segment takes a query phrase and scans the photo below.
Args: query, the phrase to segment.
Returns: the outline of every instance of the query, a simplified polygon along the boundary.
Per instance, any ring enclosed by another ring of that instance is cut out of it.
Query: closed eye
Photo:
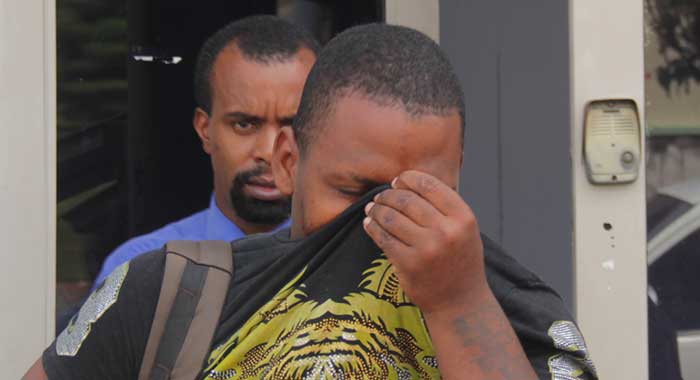
[[[356,198],[360,197],[366,193],[366,190],[362,189],[358,190],[359,189],[346,189],[341,188],[337,189],[338,192],[345,196]]]

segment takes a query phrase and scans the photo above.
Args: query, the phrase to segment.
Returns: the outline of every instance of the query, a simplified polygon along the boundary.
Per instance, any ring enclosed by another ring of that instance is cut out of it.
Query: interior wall
[[[476,213],[483,232],[503,245],[507,251],[553,286],[569,305],[573,307],[572,210],[572,195],[570,151],[570,135],[569,2],[554,0],[536,0],[525,2],[510,0],[440,0],[440,41],[456,69],[465,92],[467,107],[464,158],[460,191]]]
[[[440,0],[385,0],[385,20],[387,24],[392,24],[408,26],[424,33],[437,42],[440,42]]]

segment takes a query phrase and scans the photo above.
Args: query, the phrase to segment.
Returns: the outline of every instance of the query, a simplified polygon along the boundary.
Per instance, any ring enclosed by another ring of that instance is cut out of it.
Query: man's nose
[[[273,150],[273,146],[279,129],[276,125],[267,124],[262,127],[257,136],[254,154],[254,159],[259,162],[262,161],[269,164],[271,160]]]

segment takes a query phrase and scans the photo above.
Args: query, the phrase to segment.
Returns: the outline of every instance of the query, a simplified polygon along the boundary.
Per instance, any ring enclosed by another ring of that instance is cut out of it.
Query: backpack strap
[[[211,346],[215,330],[217,328],[233,272],[233,257],[230,243],[223,241],[171,241],[166,244],[166,260],[163,280],[156,309],[139,374],[138,380],[192,380],[200,375]]]

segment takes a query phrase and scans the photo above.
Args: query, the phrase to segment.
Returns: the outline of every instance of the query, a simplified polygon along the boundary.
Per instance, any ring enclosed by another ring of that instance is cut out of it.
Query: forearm
[[[39,358],[28,371],[21,380],[47,380],[47,376],[43,367],[42,360],[43,359]]]
[[[475,291],[466,303],[447,310],[435,311],[424,316],[437,354],[440,371],[443,379],[487,379],[492,380],[511,379],[524,380],[537,378],[510,323],[490,290],[486,285],[483,290]]]

